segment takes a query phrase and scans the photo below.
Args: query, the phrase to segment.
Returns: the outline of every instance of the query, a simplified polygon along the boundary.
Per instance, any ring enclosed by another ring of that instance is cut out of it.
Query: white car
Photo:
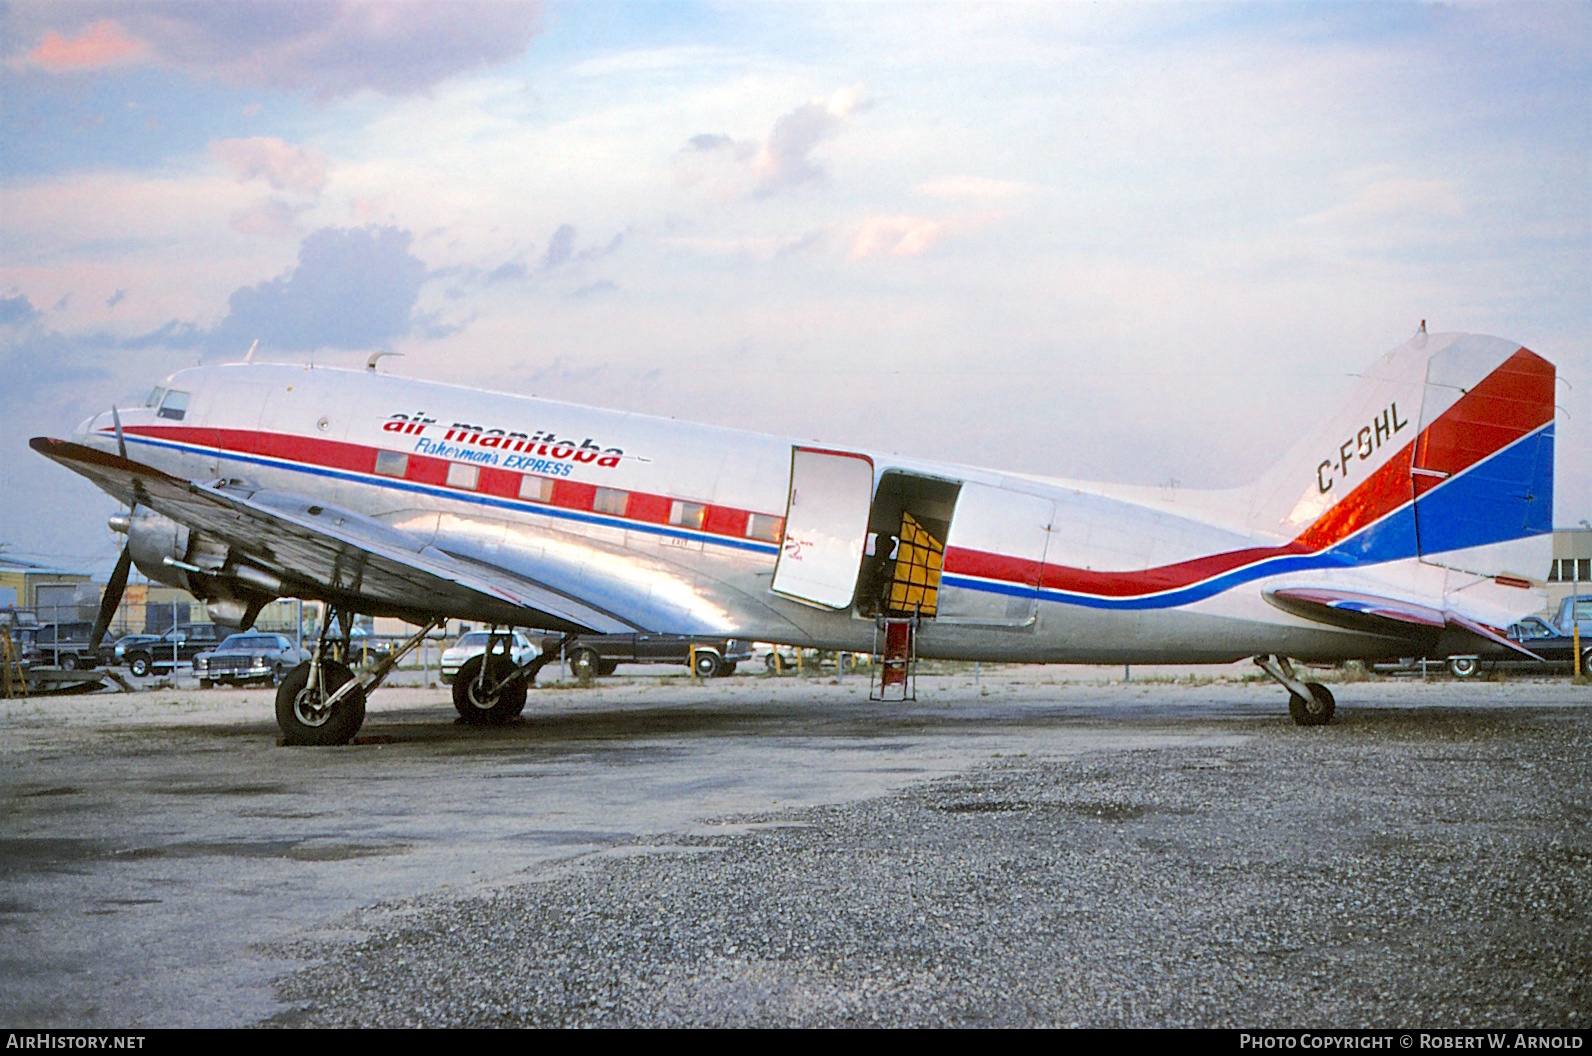
[[[473,631],[463,635],[451,646],[442,653],[440,664],[441,679],[444,684],[451,684],[460,667],[468,660],[484,653],[492,635],[485,631]],[[527,663],[540,655],[542,650],[522,632],[516,629],[510,637],[509,655],[516,665]]]

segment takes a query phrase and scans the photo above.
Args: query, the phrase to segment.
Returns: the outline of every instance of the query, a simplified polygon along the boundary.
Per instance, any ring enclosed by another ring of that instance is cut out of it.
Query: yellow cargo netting
[[[931,618],[937,613],[937,598],[944,553],[944,543],[934,538],[910,513],[903,512],[900,536],[889,595],[889,609],[893,612],[919,615]]]

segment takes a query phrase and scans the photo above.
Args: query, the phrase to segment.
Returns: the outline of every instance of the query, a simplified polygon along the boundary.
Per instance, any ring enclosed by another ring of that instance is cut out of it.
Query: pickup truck
[[[752,655],[751,643],[738,640],[655,633],[584,636],[564,646],[564,654],[576,676],[586,678],[611,675],[620,663],[651,663],[691,665],[694,657],[693,673],[702,678],[733,674],[739,661],[750,659]],[[561,638],[549,635],[542,643],[544,655],[559,656]]]

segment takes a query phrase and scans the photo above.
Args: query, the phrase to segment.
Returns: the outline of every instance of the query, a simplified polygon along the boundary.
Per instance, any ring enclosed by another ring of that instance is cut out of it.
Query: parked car
[[[691,665],[694,646],[694,673],[703,678],[733,674],[739,662],[750,659],[753,654],[751,643],[740,640],[663,634],[638,633],[582,637],[564,647],[564,654],[574,672],[581,677],[610,676],[620,663],[649,663]],[[562,638],[550,636],[542,642],[544,650],[558,651]]]
[[[125,651],[126,662],[132,674],[139,677],[155,672],[172,670],[177,663],[190,662],[201,652],[214,649],[221,638],[216,625],[205,623],[186,623],[173,627],[152,642],[139,643]]]
[[[451,646],[442,653],[440,664],[440,676],[443,684],[451,684],[459,669],[468,660],[485,652],[492,635],[485,631],[473,631],[463,635]],[[524,664],[541,655],[542,649],[522,631],[517,630],[512,633],[509,654],[515,665]]]
[[[308,651],[297,648],[292,641],[280,634],[249,632],[229,636],[214,650],[197,654],[193,660],[193,671],[204,689],[218,682],[237,683],[263,681],[279,684],[287,672],[310,657]]]
[[[152,634],[126,634],[119,638],[112,647],[112,658],[110,662],[119,665],[125,665],[127,661],[127,652],[140,644],[157,642],[161,636]]]

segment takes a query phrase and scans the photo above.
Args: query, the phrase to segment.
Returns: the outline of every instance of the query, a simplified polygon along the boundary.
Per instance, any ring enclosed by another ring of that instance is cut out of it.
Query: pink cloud
[[[864,219],[855,238],[849,259],[858,260],[877,255],[900,257],[916,256],[925,252],[946,234],[950,226],[947,221],[901,215],[895,216],[874,215]]]
[[[230,169],[240,183],[261,177],[275,190],[284,190],[310,197],[318,196],[326,181],[327,159],[321,151],[290,144],[276,137],[254,137],[242,139],[217,140],[211,144],[211,154]]]
[[[135,60],[143,56],[145,48],[139,41],[126,37],[118,24],[110,20],[102,20],[89,25],[78,36],[69,38],[53,31],[46,34],[42,43],[27,56],[35,63],[51,71],[60,72],[95,69]]]
[[[307,205],[294,205],[278,199],[267,198],[234,214],[231,219],[230,226],[241,233],[265,237],[283,238],[298,235],[297,217],[311,206]]]

